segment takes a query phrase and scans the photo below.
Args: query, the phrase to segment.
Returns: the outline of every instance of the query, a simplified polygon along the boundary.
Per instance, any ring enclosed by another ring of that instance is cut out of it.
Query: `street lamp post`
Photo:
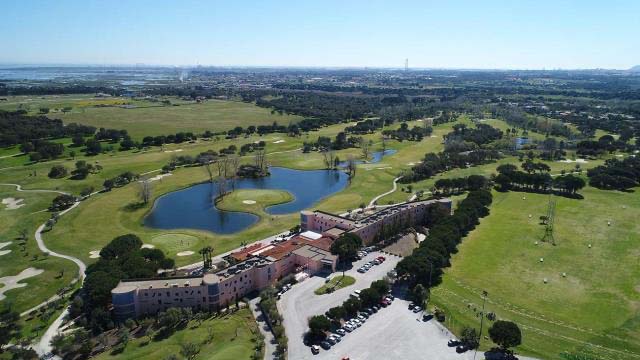
[[[486,300],[488,296],[488,292],[484,290],[483,290],[482,294],[483,298],[483,303],[481,315],[480,328],[479,336],[478,341],[478,345],[475,350],[473,359],[475,360],[478,348],[480,347],[480,343],[482,339],[483,322],[485,314],[485,306]]]

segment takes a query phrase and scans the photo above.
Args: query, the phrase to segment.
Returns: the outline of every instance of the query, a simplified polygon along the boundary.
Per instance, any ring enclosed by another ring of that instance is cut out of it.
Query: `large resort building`
[[[253,291],[260,290],[291,274],[302,274],[310,276],[319,273],[330,273],[335,271],[337,257],[330,252],[331,244],[344,233],[350,232],[360,236],[365,244],[372,244],[386,231],[397,231],[412,226],[424,224],[429,207],[439,204],[451,210],[451,201],[446,199],[409,202],[384,208],[372,214],[356,219],[331,214],[319,211],[301,211],[301,233],[286,240],[275,240],[267,244],[259,242],[230,254],[227,258],[232,265],[224,269],[207,273],[196,277],[178,277],[141,280],[123,280],[112,291],[112,302],[115,316],[119,319],[152,315],[172,307],[189,307],[199,310],[216,310],[232,303]]]

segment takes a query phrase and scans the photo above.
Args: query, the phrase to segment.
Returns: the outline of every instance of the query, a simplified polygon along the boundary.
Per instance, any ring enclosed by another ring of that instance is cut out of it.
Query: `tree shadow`
[[[132,202],[123,207],[124,210],[128,212],[133,212],[143,208],[147,205],[143,202]]]

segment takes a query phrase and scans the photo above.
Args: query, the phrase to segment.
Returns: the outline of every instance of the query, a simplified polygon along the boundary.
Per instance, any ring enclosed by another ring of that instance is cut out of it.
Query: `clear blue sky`
[[[414,1],[338,0],[254,1],[232,0],[207,1],[123,0],[100,1],[82,0],[0,0],[0,63],[134,64],[139,63],[163,65],[307,66],[402,67],[407,57],[411,67],[552,69],[557,68],[626,68],[640,64],[640,0],[574,1],[488,1],[418,0]]]

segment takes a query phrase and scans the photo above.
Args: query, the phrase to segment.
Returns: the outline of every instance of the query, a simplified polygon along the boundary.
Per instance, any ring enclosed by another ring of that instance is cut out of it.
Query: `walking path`
[[[33,349],[41,356],[50,353],[52,349],[51,340],[58,332],[61,325],[69,310],[65,309],[57,319],[49,327],[37,343],[33,344]],[[46,222],[38,227],[34,235],[39,249],[43,252],[47,253],[51,256],[62,258],[74,262],[78,267],[78,278],[81,283],[85,278],[86,264],[79,259],[72,256],[57,253],[47,248],[42,237],[42,233],[46,226]],[[15,186],[17,191],[22,192],[50,192],[62,194],[69,194],[65,192],[54,190],[44,190],[38,189],[28,190],[22,189],[22,186],[18,184],[0,184],[7,186]],[[35,307],[21,314],[21,316],[41,307],[56,299],[56,295]],[[59,213],[58,216],[62,216],[78,206],[81,202],[77,201],[70,207]],[[88,196],[96,195],[99,192],[94,192]],[[53,359],[59,359],[54,356]]]
[[[258,325],[260,331],[264,338],[264,342],[265,346],[264,351],[264,360],[268,360],[275,359],[275,353],[277,345],[275,338],[271,330],[266,321],[266,319],[259,306],[260,298],[261,297],[257,297],[249,301],[249,306]]]
[[[368,207],[372,207],[379,199],[396,191],[397,189],[397,181],[402,177],[398,177],[393,180],[393,186],[392,190],[388,191],[373,198],[370,202],[368,206]]]

